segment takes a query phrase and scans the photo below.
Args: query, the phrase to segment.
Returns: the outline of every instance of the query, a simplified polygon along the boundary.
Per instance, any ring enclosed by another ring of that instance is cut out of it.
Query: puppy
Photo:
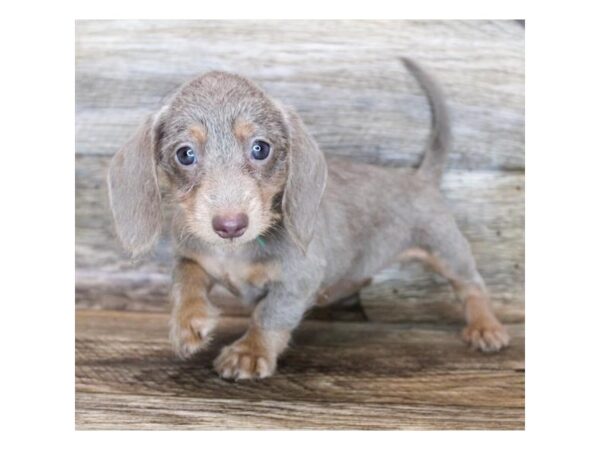
[[[210,72],[185,84],[157,112],[146,119],[132,138],[116,153],[110,165],[108,181],[111,206],[118,235],[124,247],[135,257],[149,250],[160,233],[161,201],[157,172],[165,173],[175,205],[173,229],[177,257],[171,293],[172,307],[170,337],[176,353],[184,359],[205,348],[220,314],[210,299],[211,288],[219,283],[248,304],[256,304],[246,334],[222,350],[213,365],[223,378],[243,379],[268,377],[275,372],[278,356],[286,349],[291,333],[309,308],[347,297],[369,283],[375,273],[404,257],[419,258],[448,278],[464,305],[467,325],[462,336],[471,346],[487,352],[499,350],[510,342],[506,331],[493,314],[484,283],[477,270],[469,245],[459,230],[438,188],[451,139],[447,111],[439,86],[412,60],[403,61],[425,92],[431,105],[433,126],[430,142],[420,167],[415,170],[386,168],[331,159],[327,160],[294,111],[272,99],[246,78],[222,72]]]

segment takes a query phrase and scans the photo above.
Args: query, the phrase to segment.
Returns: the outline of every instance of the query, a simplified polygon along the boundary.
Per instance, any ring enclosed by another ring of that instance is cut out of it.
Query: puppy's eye
[[[183,146],[177,150],[176,155],[178,160],[180,164],[187,166],[194,164],[197,160],[195,152],[191,147],[187,146]]]
[[[261,140],[257,140],[252,143],[251,154],[252,158],[256,160],[265,160],[269,156],[270,152],[270,145],[266,142]]]

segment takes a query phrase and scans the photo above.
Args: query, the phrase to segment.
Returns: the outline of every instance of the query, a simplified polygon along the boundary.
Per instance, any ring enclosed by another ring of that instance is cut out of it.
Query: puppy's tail
[[[427,148],[422,162],[418,170],[421,175],[435,183],[439,184],[444,170],[451,141],[451,136],[448,112],[446,106],[442,90],[435,80],[422,69],[417,63],[410,59],[406,58],[402,58],[403,63],[410,72],[416,79],[421,87],[425,92],[431,109],[432,123],[432,128]]]

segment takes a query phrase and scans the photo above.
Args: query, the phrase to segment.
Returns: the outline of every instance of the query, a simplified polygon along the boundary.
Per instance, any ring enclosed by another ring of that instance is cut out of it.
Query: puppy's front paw
[[[221,377],[229,379],[248,379],[265,378],[272,375],[275,371],[276,365],[276,357],[268,352],[264,347],[255,345],[242,338],[233,344],[224,348],[214,362],[214,367]]]
[[[206,347],[210,340],[211,333],[215,326],[217,321],[216,317],[207,316],[197,312],[192,314],[191,312],[186,314],[175,314],[171,320],[170,339],[175,352],[180,358],[185,359],[190,357],[194,354]]]
[[[494,318],[485,318],[473,322],[467,325],[463,331],[462,336],[465,341],[474,349],[478,349],[484,352],[495,352],[500,350],[508,345],[510,340],[509,336],[504,326]]]

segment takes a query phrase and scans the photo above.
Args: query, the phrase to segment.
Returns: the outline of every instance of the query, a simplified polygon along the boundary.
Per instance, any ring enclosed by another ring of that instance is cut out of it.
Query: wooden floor
[[[259,381],[230,382],[217,378],[210,365],[222,345],[233,340],[243,332],[246,318],[224,318],[211,348],[189,361],[178,361],[171,352],[167,337],[167,314],[79,310],[76,317],[76,428],[81,429],[477,429],[524,429],[524,325],[509,325],[512,345],[500,354],[487,355],[469,350],[458,338],[460,325],[394,324],[368,322],[349,314],[341,321],[307,319],[295,333],[292,346],[280,361],[278,373],[270,379]]]

